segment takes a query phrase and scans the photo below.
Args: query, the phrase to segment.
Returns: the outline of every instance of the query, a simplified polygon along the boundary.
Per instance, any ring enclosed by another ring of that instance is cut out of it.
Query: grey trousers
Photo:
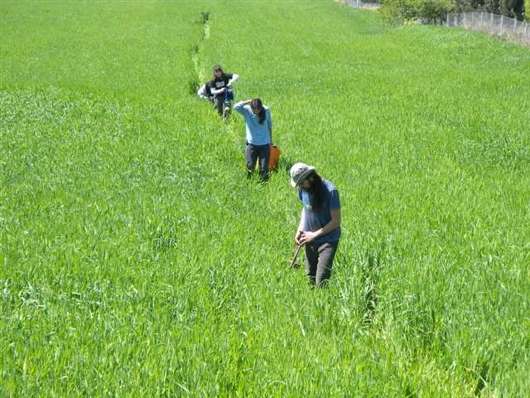
[[[305,245],[306,263],[305,269],[311,283],[319,287],[324,285],[331,275],[333,262],[338,245],[338,241],[336,242],[319,244],[310,243]]]
[[[269,145],[255,145],[247,143],[246,148],[245,154],[247,166],[248,175],[251,176],[256,166],[256,162],[259,161],[259,166],[260,176],[262,180],[267,180],[269,175],[268,162],[269,164]]]

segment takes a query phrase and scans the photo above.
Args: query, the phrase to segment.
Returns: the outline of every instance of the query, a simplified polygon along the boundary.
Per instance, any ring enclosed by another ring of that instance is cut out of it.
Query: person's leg
[[[304,246],[305,250],[305,270],[306,274],[309,278],[311,284],[315,285],[315,279],[317,270],[318,262],[318,253],[317,248],[311,244],[307,244]]]
[[[220,116],[224,115],[223,114],[223,109],[224,97],[221,95],[219,95],[214,97],[214,104],[217,111]]]
[[[230,90],[226,93],[224,100],[224,112],[226,115],[226,112],[230,112],[232,107],[232,102],[234,98],[233,92],[234,91]]]
[[[269,169],[268,167],[270,154],[268,145],[263,145],[265,146],[260,146],[259,155],[259,162],[260,176],[262,181],[267,181],[269,176]]]
[[[257,151],[255,150],[255,146],[247,143],[246,146],[245,156],[246,158],[247,176],[250,177],[253,173],[256,165],[257,159]]]
[[[226,93],[225,94],[223,100],[223,116],[224,118],[228,118],[231,112],[232,106],[231,100],[233,97],[233,93],[232,95],[230,91]]]
[[[316,273],[315,277],[315,281],[316,285],[320,287],[325,285],[325,284],[331,275],[334,257],[337,249],[338,241],[333,243],[325,243],[319,246],[318,247],[318,261]]]

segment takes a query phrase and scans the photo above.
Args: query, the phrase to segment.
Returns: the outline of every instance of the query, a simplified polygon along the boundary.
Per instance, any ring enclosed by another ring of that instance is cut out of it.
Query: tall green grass
[[[529,313],[528,242],[530,53],[525,49],[470,32],[428,27],[387,28],[375,14],[346,8],[331,1],[203,1],[193,2],[1,3],[0,77],[0,332],[1,396],[46,395],[353,396],[523,396],[528,389]],[[244,179],[242,122],[235,114],[228,124],[222,123],[207,105],[191,96],[189,87],[207,78],[214,63],[241,74],[237,97],[259,96],[272,108],[276,141],[284,151],[284,164],[301,160],[313,164],[341,190],[344,234],[329,289],[319,291],[308,288],[304,275],[287,267],[300,208],[283,168],[266,186]]]

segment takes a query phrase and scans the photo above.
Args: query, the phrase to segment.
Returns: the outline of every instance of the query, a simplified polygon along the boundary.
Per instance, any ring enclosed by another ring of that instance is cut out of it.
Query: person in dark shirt
[[[314,167],[301,163],[295,163],[290,170],[291,185],[297,189],[298,197],[303,206],[301,217],[295,237],[296,244],[305,246],[306,262],[306,271],[311,283],[319,287],[324,285],[330,277],[334,258],[338,245],[341,233],[341,217],[339,193],[334,185],[329,181],[322,178],[316,171]]]
[[[207,87],[213,98],[214,105],[220,116],[226,116],[231,108],[231,102],[234,98],[234,95],[232,85],[239,79],[239,75],[232,73],[225,73],[220,65],[215,65],[213,68],[213,79],[207,83]]]

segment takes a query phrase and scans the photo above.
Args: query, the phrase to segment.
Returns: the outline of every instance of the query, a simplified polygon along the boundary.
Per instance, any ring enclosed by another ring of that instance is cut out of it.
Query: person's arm
[[[200,98],[205,99],[207,99],[206,85],[202,85],[197,92],[197,94]]]
[[[316,231],[304,231],[299,241],[302,245],[310,242],[319,237],[327,234],[331,232],[340,227],[341,221],[341,212],[340,208],[330,210],[331,218],[330,222],[323,227]]]
[[[205,89],[208,96],[213,96],[222,93],[222,92],[224,89],[225,88],[219,89],[217,89],[216,90],[214,81],[208,81],[205,85]]]
[[[245,105],[250,104],[251,100],[244,100],[246,101],[241,101],[235,104],[233,108],[236,111],[242,114],[245,114],[246,112]]]
[[[234,83],[238,80],[240,76],[238,74],[234,73],[233,72],[232,77],[229,81],[227,85],[229,87],[231,87],[233,83]]]
[[[267,111],[267,120],[269,131],[270,138],[270,142],[271,146],[273,144],[272,133],[272,122],[271,113],[270,109],[268,110]]]
[[[227,89],[224,87],[219,89],[211,88],[211,90],[210,90],[213,95],[217,95],[222,93]]]
[[[295,239],[294,237],[295,242],[297,245],[301,245],[300,239],[302,238],[303,232],[304,211],[304,210],[302,207],[299,224],[297,230],[295,234]]]

